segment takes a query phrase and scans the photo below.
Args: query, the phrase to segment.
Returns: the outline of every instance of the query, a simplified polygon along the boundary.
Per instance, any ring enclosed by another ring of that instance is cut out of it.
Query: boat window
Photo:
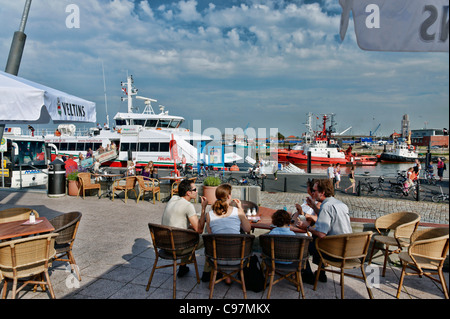
[[[170,122],[170,120],[160,120],[158,124],[158,127],[165,128],[167,128]]]
[[[130,143],[130,148],[133,152],[137,151],[137,143]]]
[[[117,119],[115,120],[116,122],[116,126],[119,126],[126,125],[126,121],[122,119]]]
[[[149,127],[154,127],[152,128],[156,127],[158,121],[156,120],[147,120],[146,125],[144,126]]]
[[[84,143],[77,143],[76,148],[77,151],[84,151],[84,145],[85,147]]]
[[[180,122],[180,120],[172,120],[169,127],[172,128],[177,128],[179,126]]]
[[[126,143],[122,142],[120,146],[120,151],[124,151],[125,152],[129,150],[130,148],[129,144],[131,143]]]
[[[145,122],[145,120],[140,120],[134,119],[133,121],[134,125],[139,125],[144,126]]]
[[[64,150],[64,151],[68,150],[68,143],[62,142],[60,145],[59,151],[60,150]]]
[[[84,146],[84,150],[87,151],[90,147],[92,150],[93,144],[92,142],[91,142],[86,142]]]
[[[92,149],[96,151],[97,150],[101,147],[99,146],[102,146],[102,143],[94,143],[94,147]]]
[[[139,143],[139,151],[142,152],[148,152],[149,150],[149,143]]]
[[[44,158],[45,160],[45,153],[44,142],[24,141],[16,141],[18,147],[18,151],[19,155],[14,158],[15,165],[23,164],[40,165],[44,165],[45,163]],[[8,147],[12,147],[12,144],[8,144]]]
[[[150,152],[158,152],[159,150],[159,143],[150,143]]]
[[[76,143],[68,143],[68,150],[71,151],[75,151],[76,149]]]
[[[160,143],[160,152],[169,152],[169,143]]]

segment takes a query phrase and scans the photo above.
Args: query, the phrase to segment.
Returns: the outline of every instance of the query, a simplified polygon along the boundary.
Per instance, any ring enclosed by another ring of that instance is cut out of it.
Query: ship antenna
[[[109,126],[109,116],[107,102],[106,86],[105,79],[104,68],[103,59],[102,62],[102,70],[103,74],[104,90],[105,101],[106,117],[106,121],[108,128]]]

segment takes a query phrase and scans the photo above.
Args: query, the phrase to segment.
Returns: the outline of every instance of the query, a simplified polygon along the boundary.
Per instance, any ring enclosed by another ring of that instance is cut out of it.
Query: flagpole
[[[24,48],[26,40],[25,28],[31,4],[31,0],[26,0],[26,1],[19,29],[20,30],[15,32],[13,37],[7,62],[5,72],[17,76],[19,69]],[[0,124],[0,142],[3,137],[3,135],[5,128],[5,124]]]

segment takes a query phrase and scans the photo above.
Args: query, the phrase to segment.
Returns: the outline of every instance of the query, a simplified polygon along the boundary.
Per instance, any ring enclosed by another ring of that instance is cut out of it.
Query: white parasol
[[[26,124],[37,123],[49,123],[51,120],[56,123],[89,122],[96,122],[96,114],[95,103],[80,98],[52,88],[0,71],[0,124],[13,123],[22,123]]]

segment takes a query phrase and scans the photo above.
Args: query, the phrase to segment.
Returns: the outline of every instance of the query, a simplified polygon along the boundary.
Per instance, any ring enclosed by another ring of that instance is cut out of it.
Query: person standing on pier
[[[348,189],[352,188],[353,190],[353,194],[356,194],[356,187],[355,174],[355,170],[354,166],[352,166],[350,172],[348,176],[351,183],[352,184],[343,191],[346,193]]]
[[[439,156],[437,164],[437,167],[439,179],[441,182],[443,178],[443,172],[446,168],[444,161]]]

